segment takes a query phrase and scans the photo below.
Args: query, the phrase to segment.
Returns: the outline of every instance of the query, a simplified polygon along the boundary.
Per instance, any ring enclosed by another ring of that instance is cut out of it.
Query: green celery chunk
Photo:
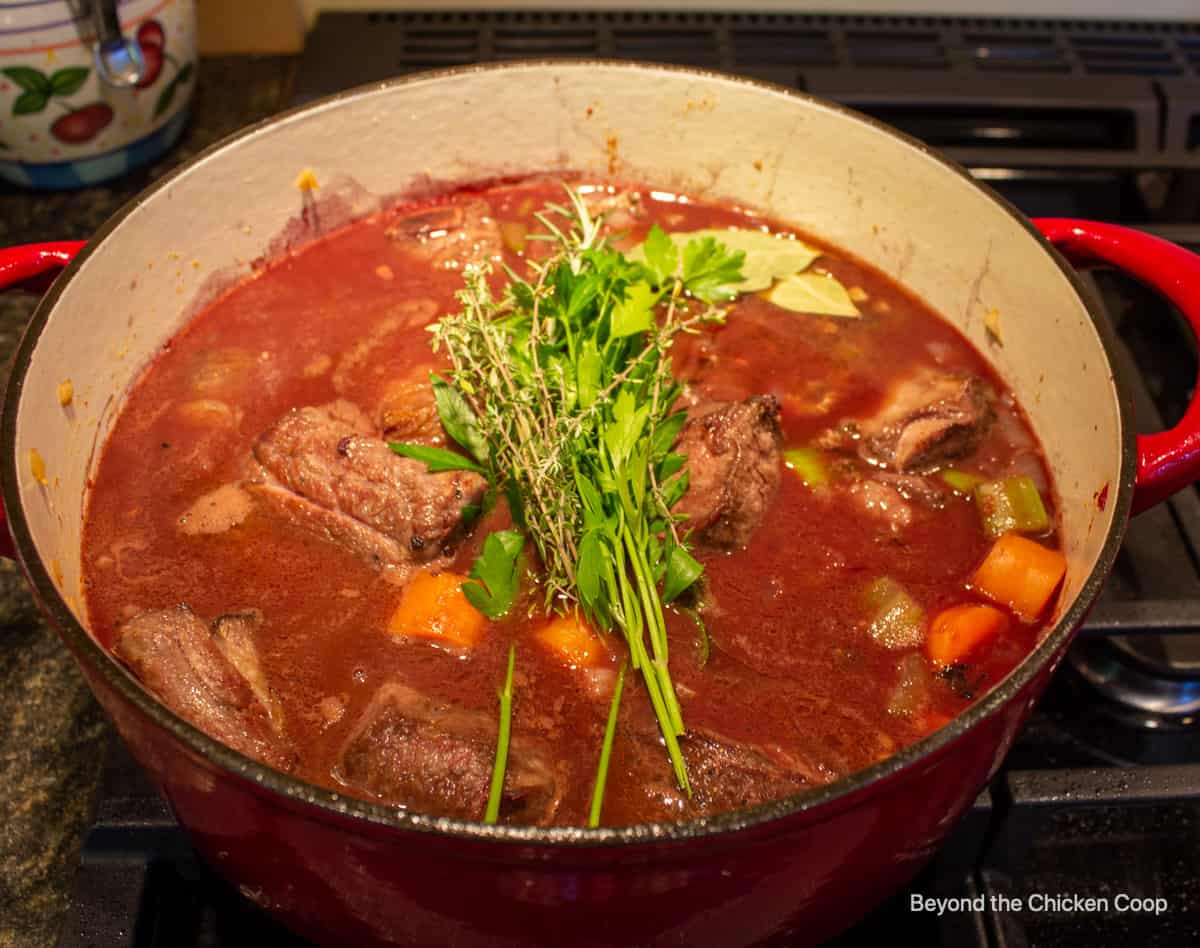
[[[942,480],[955,491],[964,494],[972,494],[976,487],[985,481],[982,476],[968,472],[952,469],[945,469],[938,474]]]
[[[900,584],[886,576],[876,580],[867,588],[864,598],[871,615],[868,632],[880,645],[890,649],[913,648],[921,645],[925,638],[926,615],[923,609]]]
[[[805,485],[813,488],[826,486],[829,482],[829,473],[826,465],[824,452],[811,446],[785,450],[784,459],[787,466],[798,474]]]
[[[1031,478],[1026,475],[978,484],[973,491],[984,531],[989,537],[996,539],[1008,532],[1029,533],[1035,534],[1044,532],[1049,529],[1050,521],[1041,497]]]
[[[934,682],[930,667],[924,656],[920,653],[913,652],[906,655],[897,663],[898,680],[889,695],[886,706],[889,714],[900,717],[911,717],[925,710],[929,704]]]

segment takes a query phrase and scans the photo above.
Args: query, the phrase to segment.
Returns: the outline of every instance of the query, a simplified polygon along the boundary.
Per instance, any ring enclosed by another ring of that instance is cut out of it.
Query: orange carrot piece
[[[556,616],[536,630],[535,637],[565,664],[571,667],[591,667],[608,655],[601,638],[577,611],[564,616]]]
[[[1009,606],[1024,620],[1033,621],[1045,608],[1066,572],[1067,563],[1063,554],[1013,532],[998,539],[970,580],[971,586],[995,601]]]
[[[388,622],[388,632],[397,637],[426,639],[455,650],[468,650],[479,641],[486,623],[485,617],[470,604],[460,587],[467,577],[449,572],[420,572],[415,575],[404,588],[398,605]]]
[[[962,662],[974,651],[997,637],[1007,628],[1008,618],[1004,613],[993,607],[985,605],[961,605],[944,610],[934,618],[925,642],[926,655],[937,665],[948,666]]]

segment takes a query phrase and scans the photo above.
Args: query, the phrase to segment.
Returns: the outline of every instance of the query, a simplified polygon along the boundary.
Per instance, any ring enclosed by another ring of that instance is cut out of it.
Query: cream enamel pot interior
[[[18,553],[37,594],[130,747],[159,785],[202,854],[253,898],[309,937],[335,944],[741,944],[784,933],[813,942],[844,926],[917,871],[994,770],[1111,568],[1140,476],[1140,501],[1152,502],[1192,480],[1197,468],[1195,408],[1179,429],[1138,444],[1112,368],[1110,341],[1067,263],[1026,219],[962,171],[908,138],[853,113],[795,93],[719,75],[657,66],[595,62],[544,62],[468,68],[367,87],[283,115],[230,138],[155,185],[110,220],[51,286],[21,344],[8,392],[2,431],[4,496]],[[820,791],[708,820],[611,830],[507,828],[407,814],[300,783],[217,744],[158,703],[87,635],[80,593],[80,531],[89,473],[125,390],[204,296],[250,270],[254,261],[374,208],[378,198],[454,182],[555,169],[644,182],[761,209],[852,251],[915,291],[965,334],[1018,393],[1055,473],[1069,570],[1051,632],[1024,664],[950,725],[904,752]],[[1074,256],[1115,260],[1169,292],[1194,316],[1199,310],[1200,265],[1183,250],[1119,229],[1046,221],[1043,227]],[[0,284],[62,264],[77,248],[59,245],[0,255]],[[295,179],[306,168],[323,184],[321,202],[306,209]],[[54,391],[70,377],[75,401],[61,408]],[[983,315],[998,312],[1002,343],[988,336]],[[44,459],[46,484],[30,473],[32,450]]]

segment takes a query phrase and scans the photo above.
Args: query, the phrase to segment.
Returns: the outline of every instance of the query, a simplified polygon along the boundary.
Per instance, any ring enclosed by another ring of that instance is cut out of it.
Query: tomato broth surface
[[[528,580],[518,606],[500,620],[483,620],[477,640],[467,648],[396,632],[396,612],[417,575],[447,572],[449,565],[385,570],[326,530],[253,499],[227,529],[196,532],[184,528],[197,502],[224,485],[242,483],[260,437],[297,407],[352,403],[377,427],[447,365],[426,327],[458,308],[463,266],[486,236],[496,290],[504,284],[500,262],[526,273],[526,255],[550,250],[528,238],[543,228],[532,216],[548,202],[562,202],[563,183],[542,178],[455,193],[421,207],[390,207],[268,264],[187,322],[131,389],[96,466],[83,533],[84,587],[91,630],[106,647],[116,647],[128,622],[184,603],[201,622],[246,614],[258,674],[257,698],[226,701],[239,714],[256,699],[271,710],[267,735],[287,750],[276,756],[247,751],[316,785],[397,805],[439,810],[436,789],[411,799],[381,774],[393,755],[419,754],[401,766],[441,773],[417,752],[403,749],[407,725],[370,728],[382,689],[405,688],[399,707],[421,706],[421,729],[441,727],[439,715],[496,722],[498,689],[515,646],[511,732],[538,748],[538,773],[552,773],[554,801],[536,810],[502,811],[502,819],[556,824],[586,823],[614,680],[628,652],[619,632],[591,633],[600,646],[586,661],[549,648],[538,634],[548,621]],[[858,319],[793,311],[744,293],[729,307],[724,323],[678,339],[672,369],[684,383],[689,418],[713,407],[771,395],[777,408],[778,482],[768,508],[739,547],[693,550],[705,571],[701,596],[666,610],[671,672],[682,711],[693,792],[690,798],[677,787],[640,674],[626,673],[604,800],[606,825],[691,817],[822,785],[895,753],[950,720],[1019,663],[1044,631],[973,586],[970,580],[997,540],[982,528],[979,494],[942,476],[965,471],[975,482],[1025,477],[1049,508],[1049,526],[1026,532],[1044,551],[1057,549],[1053,488],[1033,434],[1002,380],[952,326],[878,271],[836,248],[822,248],[813,267],[848,288]],[[938,377],[976,380],[988,393],[988,422],[955,457],[896,472],[862,452],[865,431],[906,378]],[[627,250],[643,240],[654,223],[670,233],[706,228],[794,231],[771,219],[732,207],[641,188],[594,185],[584,190],[605,211],[615,245]],[[942,663],[931,657],[930,631],[947,608],[990,604],[999,624],[971,648]],[[882,578],[916,605],[923,637],[892,647],[871,630],[881,604],[871,591]],[[164,701],[205,728],[205,719],[170,697],[170,676],[196,672],[147,669],[117,650]],[[817,451],[826,472],[817,484],[790,460],[789,449]],[[456,206],[463,229],[428,227],[430,217]],[[494,732],[464,724],[469,740],[487,745]],[[392,749],[376,759],[364,744],[376,739]],[[455,541],[477,553],[481,535]],[[374,776],[346,779],[355,766]]]

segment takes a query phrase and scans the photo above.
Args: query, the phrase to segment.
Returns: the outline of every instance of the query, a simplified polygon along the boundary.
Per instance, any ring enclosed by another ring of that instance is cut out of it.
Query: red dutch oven
[[[1193,401],[1179,427],[1139,438],[1115,375],[1112,334],[1069,263],[1115,265],[1163,293],[1197,326],[1200,316],[1200,259],[1169,243],[1120,227],[1070,220],[1029,221],[958,167],[909,138],[857,114],[788,90],[710,73],[629,63],[541,61],[440,72],[356,90],[253,126],[204,153],[135,198],[86,244],[51,244],[0,251],[0,285],[32,281],[65,267],[43,298],[18,349],[3,416],[3,498],[16,551],[34,591],[136,758],[155,780],[197,848],[215,868],[295,930],[323,944],[386,945],[741,945],[775,937],[817,943],[855,920],[919,870],[996,769],[1111,569],[1129,515],[1192,483],[1200,469],[1200,407]],[[1068,572],[1049,632],[1018,668],[943,729],[884,761],[819,790],[709,819],[609,829],[507,827],[430,817],[342,796],[286,776],[217,743],[158,702],[90,637],[80,593],[79,539],[89,473],[125,389],[201,301],[250,271],[252,262],[378,206],[379,196],[429,190],[431,178],[443,183],[554,169],[633,180],[755,207],[851,250],[924,298],[980,349],[1019,395],[1055,475]],[[294,182],[304,168],[323,184],[321,202],[307,206]],[[70,377],[76,397],[65,409],[55,397],[56,385]],[[36,450],[44,476],[30,469]]]

